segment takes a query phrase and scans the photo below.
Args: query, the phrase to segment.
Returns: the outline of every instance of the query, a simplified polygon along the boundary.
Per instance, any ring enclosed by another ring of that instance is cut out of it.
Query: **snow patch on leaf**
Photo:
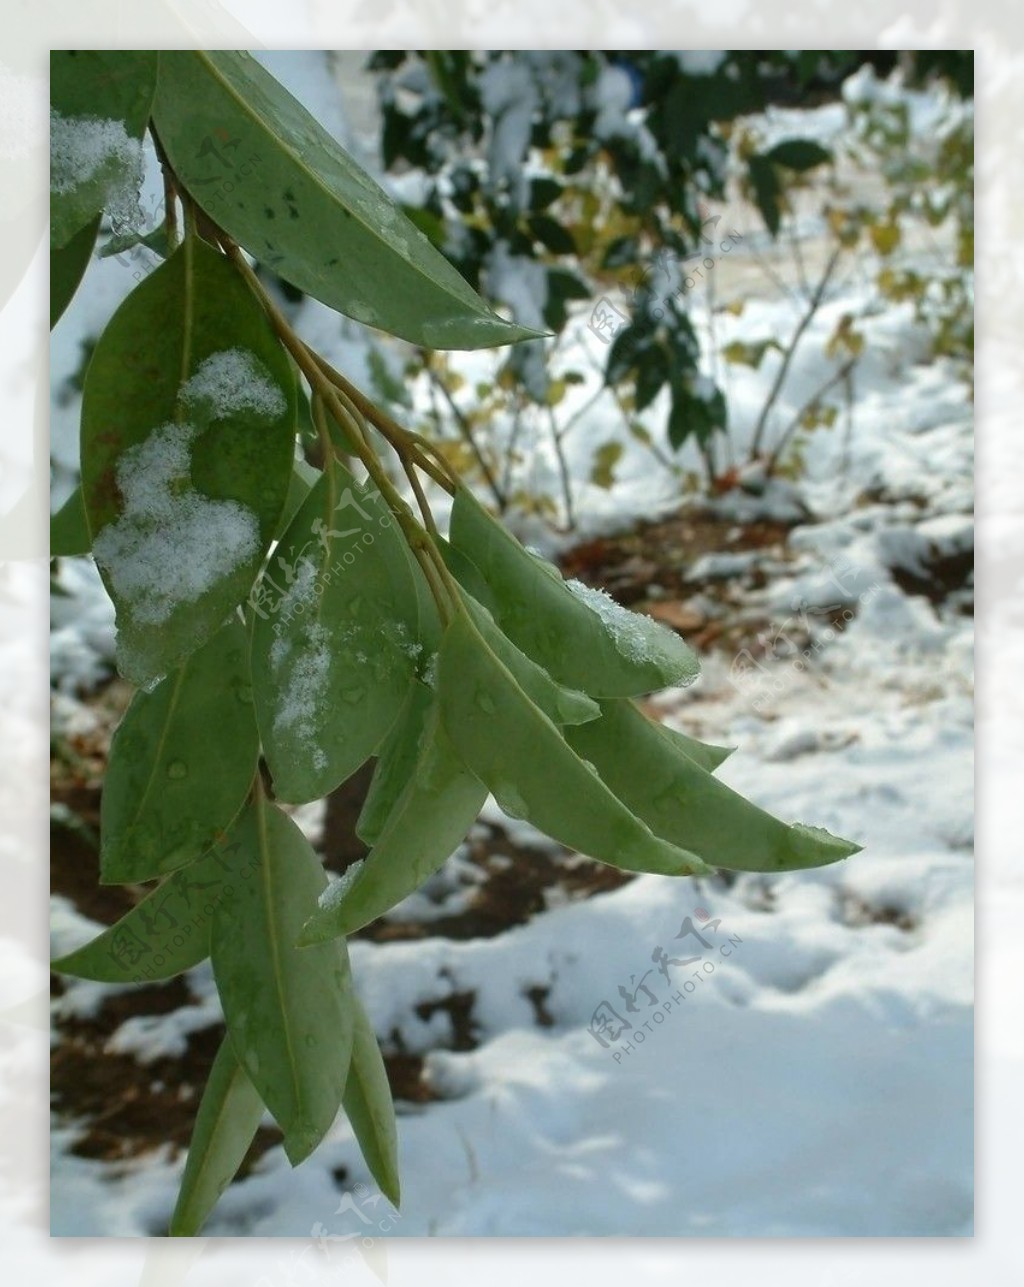
[[[187,406],[205,412],[211,419],[223,419],[237,414],[248,413],[260,419],[273,420],[283,415],[288,407],[285,397],[265,366],[251,353],[239,347],[217,351],[202,362],[194,374],[182,387],[181,400]]]
[[[123,231],[141,226],[142,218],[138,197],[143,178],[143,153],[141,140],[131,137],[121,121],[87,116],[66,117],[50,108],[50,190],[52,195],[65,196],[101,176],[105,184],[104,207],[112,223]]]
[[[332,881],[321,893],[318,898],[318,906],[323,911],[329,910],[339,905],[343,900],[361,872],[365,860],[361,859],[344,870],[340,877]]]
[[[116,595],[126,603],[139,623],[159,626],[183,603],[193,602],[258,552],[259,530],[256,514],[236,501],[211,499],[197,491],[190,482],[191,444],[199,431],[194,425],[167,423],[154,430],[145,441],[127,449],[118,462],[116,475],[124,506],[119,517],[101,530],[92,545],[97,565],[105,572]]]
[[[619,653],[630,662],[641,665],[659,662],[659,654],[664,652],[662,641],[671,646],[679,642],[673,633],[645,616],[630,612],[628,607],[623,607],[601,589],[594,589],[579,580],[567,580],[566,587],[599,617]],[[675,685],[684,686],[696,679],[699,670],[698,665],[688,665],[684,654],[682,664],[672,681]]]
[[[275,731],[279,734],[290,731],[303,740],[313,744],[312,759],[318,771],[326,767],[326,753],[317,745],[320,720],[325,708],[330,675],[331,653],[329,632],[320,622],[310,622],[304,629],[301,638],[279,636],[270,649],[270,664],[279,682],[279,700],[274,718]],[[300,564],[295,580],[281,600],[281,608],[284,613],[305,612],[315,599],[317,568],[304,559]]]
[[[570,591],[598,616],[621,654],[635,663],[642,664],[652,660],[649,644],[649,633],[653,624],[621,606],[604,591],[590,587],[578,580],[571,580],[565,583]]]

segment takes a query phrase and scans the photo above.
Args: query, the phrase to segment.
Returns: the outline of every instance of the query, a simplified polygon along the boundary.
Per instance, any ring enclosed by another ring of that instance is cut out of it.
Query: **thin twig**
[[[520,390],[517,387],[514,391],[514,410],[512,414],[512,425],[505,448],[502,475],[502,489],[508,497],[512,495],[512,471],[514,463],[515,451],[522,431],[523,421],[524,401]]]
[[[805,415],[816,407],[830,390],[848,376],[858,360],[857,355],[852,355],[834,372],[803,405],[780,436],[777,445],[769,457],[766,466],[766,474],[772,474],[786,446],[800,425]]]
[[[493,496],[500,513],[505,513],[508,503],[507,497],[485,457],[478,443],[466,416],[458,406],[446,384],[429,363],[424,363],[429,379],[442,395],[452,413],[458,430],[473,454],[475,460]]]
[[[571,477],[553,409],[549,405],[548,410],[549,426],[559,471],[563,495],[563,500],[566,513],[566,526],[565,531],[573,531],[575,527],[575,520]]]
[[[310,356],[356,413],[370,421],[399,452],[406,451],[413,455],[417,462],[438,484],[451,493],[459,481],[442,455],[426,438],[400,426],[392,417],[378,407],[324,358],[313,350],[308,348]],[[425,459],[425,452],[433,459]]]
[[[804,314],[783,354],[783,358],[756,425],[750,449],[749,460],[755,460],[759,455],[769,416],[778,398],[787,376],[800,340],[819,309],[841,253],[842,248],[837,246],[832,253]]]
[[[418,476],[412,462],[405,457],[401,457],[401,464],[414,493],[426,529],[435,540],[439,536],[434,519]]]

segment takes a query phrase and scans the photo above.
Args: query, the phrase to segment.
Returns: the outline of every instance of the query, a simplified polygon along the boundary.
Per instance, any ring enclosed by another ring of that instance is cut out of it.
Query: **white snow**
[[[215,352],[200,364],[196,371],[183,386],[180,395],[184,405],[194,411],[201,409],[214,420],[247,413],[255,419],[273,420],[284,414],[287,404],[281,389],[273,381],[265,365],[250,352],[237,348]]]
[[[303,626],[299,634],[280,635],[271,647],[271,665],[277,675],[279,702],[274,715],[274,726],[277,731],[291,731],[304,742],[311,743],[315,741],[325,711],[331,663],[330,637],[326,628],[318,622],[310,622]],[[319,768],[326,767],[326,755],[320,747],[313,747],[314,764]],[[300,576],[309,581],[309,568],[316,575],[312,564],[302,563]],[[298,578],[293,589],[300,585]]]
[[[180,605],[196,601],[215,584],[257,553],[260,532],[255,514],[237,501],[209,499],[190,483],[191,447],[199,430],[189,423],[168,423],[153,430],[146,440],[122,453],[116,473],[123,506],[118,518],[106,525],[93,541],[95,562],[106,572],[117,595],[130,605],[136,621],[152,625],[162,624]]]
[[[505,180],[516,187],[521,181],[522,164],[530,139],[533,116],[539,104],[537,92],[529,66],[518,58],[511,61],[496,61],[489,63],[479,79],[480,96],[485,108],[494,119],[493,132],[488,151],[489,168],[493,180]]]
[[[345,869],[342,875],[332,880],[319,896],[318,905],[321,910],[328,910],[339,905],[361,872],[364,860],[359,860]]]
[[[50,192],[56,195],[67,195],[102,174],[106,189],[104,205],[109,218],[121,231],[138,226],[141,218],[138,195],[143,176],[142,142],[128,135],[122,121],[86,116],[67,117],[50,108]]]
[[[727,51],[717,50],[698,49],[696,50],[681,50],[673,51],[676,60],[683,71],[687,74],[693,76],[713,75],[725,60]]]
[[[648,638],[654,627],[650,621],[622,607],[605,591],[593,588],[576,579],[566,581],[567,588],[599,618],[621,654],[638,664],[650,660]]]
[[[352,942],[354,980],[382,1042],[427,1055],[427,1077],[442,1099],[398,1108],[404,1204],[387,1237],[624,1235],[713,1237],[966,1236],[972,1231],[972,619],[904,591],[892,577],[897,555],[947,555],[969,549],[972,533],[972,406],[949,364],[930,360],[909,307],[878,303],[861,278],[839,281],[794,361],[776,414],[784,424],[835,365],[823,349],[839,317],[850,312],[866,338],[851,426],[821,427],[802,441],[803,474],[720,499],[716,512],[737,521],[783,513],[802,520],[787,542],[788,566],[758,559],[765,585],[744,587],[736,609],[770,621],[772,638],[808,626],[813,654],[805,666],[780,641],[740,683],[731,653],[704,652],[702,682],[654,702],[666,722],[712,742],[739,747],[717,776],[781,817],[806,820],[864,844],[864,852],[831,867],[779,876],[681,882],[648,875],[586,902],[554,898],[525,924],[489,939]],[[323,1147],[296,1172],[276,1148],[223,1197],[210,1236],[345,1236],[363,1227],[334,1215],[340,1194],[331,1170],[344,1166],[352,1183],[373,1187],[346,1121],[340,1117]],[[610,398],[599,399],[566,442],[583,536],[601,533],[679,506],[682,482],[626,430]],[[121,1168],[72,1156],[66,1127],[53,1132],[53,1231],[83,1236],[152,1234],[171,1211],[183,1160],[162,1153]],[[754,237],[735,249],[742,314],[715,313],[716,345],[791,334],[800,300],[756,281]],[[479,871],[462,851],[393,914],[396,922],[454,913],[471,901]],[[759,369],[728,367],[732,451],[741,460],[776,367],[769,355]],[[606,347],[588,331],[585,302],[555,366],[587,374],[559,409],[570,414],[595,395]],[[327,310],[307,299],[296,312],[296,326],[358,382],[365,350]],[[140,1053],[179,1047],[188,1010],[152,1023],[122,1025],[115,1041]],[[844,105],[771,117],[776,136],[832,139],[847,117]],[[557,495],[557,463],[544,438],[526,438],[513,481]],[[455,1052],[447,1012],[416,1009],[470,991],[478,1048]],[[718,919],[700,964],[668,968],[673,991],[651,958],[657,948],[680,960],[701,948],[676,937],[686,916],[698,927]],[[644,1039],[601,1046],[590,1029],[601,1001],[610,1002]],[[588,483],[593,443],[614,440],[624,447],[611,491]],[[490,377],[495,355],[469,352],[452,361],[467,383],[456,399],[471,409],[474,381]],[[739,579],[755,562],[714,554],[698,570]],[[1018,1024],[990,1023],[1003,1057],[1019,1059]],[[96,1006],[106,985],[73,984],[59,1004]],[[551,846],[525,823],[504,821],[511,840],[551,854]],[[91,608],[81,638],[101,664],[103,623]],[[520,521],[520,532],[550,553],[556,542],[538,522]],[[641,989],[630,1013],[617,989],[635,989],[646,972],[661,1021]],[[530,989],[544,988],[553,1026],[539,1027]],[[854,610],[837,628],[812,610],[839,603]],[[663,398],[641,417],[660,443]],[[65,653],[75,632],[73,603],[59,625]],[[1000,479],[1009,524],[1015,473]],[[412,419],[430,405],[425,389],[415,388]],[[677,457],[684,474],[700,464],[690,447]],[[509,425],[495,425],[494,450],[508,442]],[[188,979],[207,1006],[202,969]],[[1012,685],[999,704],[1015,710]],[[491,800],[483,819],[502,818]]]

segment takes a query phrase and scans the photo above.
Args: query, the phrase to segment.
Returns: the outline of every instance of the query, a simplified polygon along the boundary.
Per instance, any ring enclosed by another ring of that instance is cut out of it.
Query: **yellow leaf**
[[[878,252],[884,256],[890,255],[901,242],[901,234],[899,226],[896,221],[886,223],[877,223],[870,226],[869,233],[872,242]]]
[[[615,466],[622,457],[624,449],[622,443],[614,440],[610,440],[602,445],[595,454],[591,472],[591,480],[594,484],[607,490],[613,486],[615,480],[614,475]]]

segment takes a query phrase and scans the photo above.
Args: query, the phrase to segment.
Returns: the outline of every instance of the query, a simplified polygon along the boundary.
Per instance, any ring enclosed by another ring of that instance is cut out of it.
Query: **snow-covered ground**
[[[952,369],[920,361],[924,343],[907,306],[879,306],[860,281],[841,282],[809,329],[782,397],[782,423],[831,370],[823,348],[839,317],[851,312],[866,336],[852,417],[809,437],[799,491],[777,486],[764,497],[717,502],[739,521],[801,502],[813,517],[792,531],[789,561],[744,598],[774,629],[757,658],[711,653],[695,688],[659,699],[664,718],[710,741],[739,747],[719,776],[770,811],[859,840],[865,851],[833,868],[778,877],[696,882],[645,876],[585,902],[560,902],[496,938],[352,944],[355,980],[380,1037],[425,1055],[436,1102],[398,1105],[403,1204],[398,1216],[374,1190],[345,1120],[296,1172],[275,1147],[223,1199],[206,1231],[211,1235],[290,1235],[341,1252],[344,1239],[435,1235],[958,1236],[972,1232],[973,707],[972,631],[965,590],[937,605],[900,587],[940,558],[972,549],[972,408]],[[159,1154],[116,1165],[71,1154],[76,1127],[61,1120],[52,1133],[51,1230],[61,1235],[149,1235],[167,1224],[184,1158]],[[77,694],[99,677],[112,652],[111,617],[87,563],[67,562],[68,599],[56,601],[54,644],[59,720],[78,717]],[[57,329],[53,357],[55,453],[72,479],[77,398],[66,390],[82,339],[100,327],[138,268],[108,259],[91,267],[88,287]],[[579,486],[581,531],[599,533],[678,503],[678,481],[655,474],[643,446],[624,438],[617,487]],[[126,1021],[110,1045],[143,1061],[180,1050],[190,1031],[219,1021],[210,972],[205,966],[189,974],[193,1003],[168,1015]],[[792,298],[764,295],[718,323],[720,343],[790,334],[797,316]],[[357,335],[314,302],[304,303],[297,324],[328,357],[365,384]],[[741,368],[729,390],[741,446],[775,372],[770,356],[758,370]],[[445,1011],[419,1018],[417,1005],[471,992],[477,1048],[454,1052]],[[624,434],[611,408],[597,401],[570,459],[585,480],[595,444]],[[54,952],[64,952],[96,931],[66,900],[54,902]],[[112,989],[72,980],[55,1005],[58,1016],[90,1014]],[[297,55],[290,86],[328,102],[330,88],[314,55]],[[569,359],[588,371],[601,350],[582,313]],[[603,1003],[617,1011],[620,1037],[605,1044],[592,1029]],[[468,898],[459,854],[436,885]],[[785,642],[802,625],[812,636],[806,660]],[[537,443],[535,483],[556,467]],[[541,1027],[530,990],[542,989],[548,1021]],[[831,627],[820,611],[838,604],[848,611]],[[520,841],[541,844],[522,824],[508,824]],[[574,392],[582,406],[594,382]]]

